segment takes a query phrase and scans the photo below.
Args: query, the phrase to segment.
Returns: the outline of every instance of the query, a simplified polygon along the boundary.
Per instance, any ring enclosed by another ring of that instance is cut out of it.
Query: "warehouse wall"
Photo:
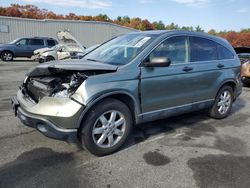
[[[138,31],[133,29],[106,22],[85,21],[63,20],[40,20],[20,18],[6,17],[0,16],[0,43],[7,43],[19,37],[28,37],[39,36],[52,37],[56,39],[56,33],[61,30],[69,29],[71,33],[75,36],[78,41],[87,47],[97,44],[101,43],[113,37],[118,35],[136,31]]]

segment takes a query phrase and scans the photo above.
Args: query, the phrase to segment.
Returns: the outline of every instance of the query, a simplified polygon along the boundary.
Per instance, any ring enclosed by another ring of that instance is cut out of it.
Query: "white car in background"
[[[54,60],[71,59],[81,59],[86,52],[85,51],[86,48],[79,43],[72,35],[69,31],[59,31],[57,34],[57,36],[59,44],[51,48],[43,48],[35,50],[32,59],[34,59],[40,63],[41,63]]]

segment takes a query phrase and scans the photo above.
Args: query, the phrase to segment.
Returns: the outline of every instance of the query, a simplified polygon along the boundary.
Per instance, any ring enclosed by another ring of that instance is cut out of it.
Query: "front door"
[[[29,44],[28,46],[29,39],[24,39],[26,38],[22,39],[21,39],[15,43],[15,56],[18,57],[28,57],[30,49]]]
[[[159,57],[165,57],[170,58],[171,62],[170,66],[166,67],[141,67],[141,101],[142,115],[144,120],[151,120],[176,114],[181,113],[185,111],[191,110],[192,106],[193,87],[192,84],[195,81],[192,73],[193,69],[189,61],[190,58],[189,51],[190,53],[188,37],[182,36],[175,36],[167,39],[163,42],[149,54],[145,61],[149,62],[153,59]]]

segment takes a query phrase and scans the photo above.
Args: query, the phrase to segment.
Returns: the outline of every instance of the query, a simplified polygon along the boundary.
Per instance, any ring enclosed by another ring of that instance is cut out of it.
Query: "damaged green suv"
[[[106,155],[118,150],[128,137],[133,125],[197,110],[208,109],[210,117],[221,119],[229,115],[233,101],[241,94],[240,69],[240,62],[231,45],[224,39],[202,33],[183,31],[151,31],[127,34],[115,38],[103,44],[87,54],[80,60],[70,60],[40,65],[31,69],[28,73],[16,96],[12,98],[12,103],[15,113],[25,125],[35,128],[48,137],[64,140],[79,138],[83,146],[92,153],[99,156]]]

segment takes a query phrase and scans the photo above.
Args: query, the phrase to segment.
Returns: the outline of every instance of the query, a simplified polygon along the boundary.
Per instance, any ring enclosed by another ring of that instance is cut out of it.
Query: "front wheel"
[[[44,63],[46,61],[43,59],[39,59],[38,62],[40,63]]]
[[[45,62],[54,61],[56,59],[52,56],[49,56],[45,58]]]
[[[82,125],[81,134],[81,139],[83,147],[85,148],[95,155],[100,156],[107,155],[112,153],[119,149],[126,140],[131,130],[132,126],[132,120],[131,113],[129,109],[125,104],[118,100],[114,99],[107,99],[94,106],[89,112],[85,120]]]
[[[219,91],[215,99],[214,105],[212,107],[209,111],[209,115],[214,118],[217,119],[222,119],[226,117],[230,114],[232,108],[233,98],[233,89],[229,86],[223,86]]]

